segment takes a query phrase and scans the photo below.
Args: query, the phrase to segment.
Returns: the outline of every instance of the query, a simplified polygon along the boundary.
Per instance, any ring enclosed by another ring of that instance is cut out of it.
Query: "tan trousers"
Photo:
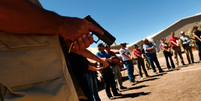
[[[179,55],[181,62],[182,63],[184,63],[182,55],[181,48],[179,47],[175,47],[174,49],[173,47],[173,52],[176,65],[179,65],[179,63],[177,55]]]
[[[112,66],[112,70],[114,75],[116,86],[119,90],[121,90],[122,82],[122,77],[120,69],[120,66],[118,64],[114,66]]]
[[[148,59],[145,57],[144,62],[146,66],[147,70],[151,69]]]
[[[64,56],[61,48],[59,40],[57,35],[25,35],[11,34],[0,32],[0,80],[1,86],[0,99],[4,101],[78,101],[78,97],[70,75],[68,71]]]
[[[194,59],[192,51],[192,47],[190,46],[185,46],[184,49],[185,52],[187,57],[188,62],[191,63],[192,62],[193,64],[194,60]],[[190,53],[190,57],[189,55]],[[190,58],[191,56],[191,60]]]

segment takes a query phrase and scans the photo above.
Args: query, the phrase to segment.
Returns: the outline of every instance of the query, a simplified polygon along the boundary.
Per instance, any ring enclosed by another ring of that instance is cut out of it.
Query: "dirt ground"
[[[188,64],[185,53],[183,56],[184,60],[187,65],[186,66],[182,66],[180,62],[180,67],[172,71],[167,71],[166,63],[164,57],[158,59],[162,69],[167,72],[160,74],[153,74],[152,69],[147,71],[151,77],[149,78],[145,78],[144,80],[140,80],[140,78],[138,74],[138,72],[136,72],[137,67],[138,66],[134,65],[135,68],[134,73],[139,83],[132,85],[130,83],[127,76],[127,70],[124,70],[121,72],[124,80],[123,85],[124,86],[128,88],[121,91],[122,95],[123,96],[115,96],[115,101],[201,101],[201,66],[200,68],[201,63]],[[109,101],[108,97],[107,97],[104,89],[100,91],[99,90],[99,95],[102,101]],[[195,62],[199,61],[198,60],[198,52],[194,50],[194,54]]]

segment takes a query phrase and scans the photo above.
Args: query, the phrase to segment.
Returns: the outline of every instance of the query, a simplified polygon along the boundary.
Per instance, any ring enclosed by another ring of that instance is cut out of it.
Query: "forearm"
[[[99,71],[99,69],[94,67],[94,66],[89,65],[88,69],[92,71]]]
[[[180,40],[181,44],[185,44],[185,43],[181,38]]]
[[[189,37],[188,36],[187,42],[190,43],[190,41],[191,41]]]
[[[153,47],[149,48],[147,48],[146,51],[150,51],[155,48]]]
[[[176,45],[178,44],[172,41],[171,43],[175,45]]]
[[[169,50],[163,47],[161,47],[163,50],[167,51]]]
[[[193,36],[199,40],[201,40],[197,35],[193,33]]]
[[[82,55],[82,56],[96,61],[100,63],[103,63],[103,61],[98,57],[89,51],[89,50],[86,49],[83,51],[76,54]]]
[[[131,55],[129,54],[124,53],[125,56],[129,58],[131,58]]]
[[[53,12],[48,11],[38,7],[27,0],[0,0],[0,10],[1,14],[0,19],[1,24],[0,25],[0,30],[3,31],[11,33],[26,34],[59,34],[61,31],[63,17],[62,17],[57,14]]]
[[[115,58],[110,60],[113,62],[119,62],[117,63],[121,62],[117,59]]]
[[[136,53],[133,53],[138,57],[142,57],[142,56]]]

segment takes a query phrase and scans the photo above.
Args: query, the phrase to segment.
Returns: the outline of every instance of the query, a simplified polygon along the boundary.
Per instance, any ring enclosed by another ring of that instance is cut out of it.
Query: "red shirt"
[[[176,43],[178,42],[175,42],[179,39],[175,37],[174,38],[170,38],[169,41],[170,42],[172,47],[179,47],[177,46],[176,45],[172,43],[172,41]]]
[[[115,53],[112,51],[109,52],[107,51],[110,56],[115,56],[115,58],[119,60]],[[114,64],[118,64],[120,62],[113,62]]]
[[[138,50],[134,49],[133,52],[134,56],[136,57],[134,58],[140,58],[138,56],[134,54],[135,52],[136,53],[141,56],[142,52],[141,49],[136,49]]]

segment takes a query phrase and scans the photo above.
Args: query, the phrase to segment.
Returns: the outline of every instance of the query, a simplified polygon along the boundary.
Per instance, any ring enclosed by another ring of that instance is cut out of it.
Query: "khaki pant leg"
[[[192,50],[192,46],[189,46],[188,49],[190,54],[191,60],[191,62],[194,62],[194,58]]]
[[[112,66],[112,70],[114,75],[116,86],[119,90],[122,85],[122,80],[120,71],[119,66],[120,65],[114,65],[116,66]]]
[[[177,52],[180,58],[182,64],[183,62],[184,64],[184,61],[182,55],[181,48],[179,47],[177,47]]]
[[[117,69],[117,77],[119,82],[120,88],[122,85],[122,75],[120,70],[120,66],[118,65],[116,65]]]
[[[178,52],[177,54],[177,48],[174,48],[173,51],[174,58],[175,60],[175,64],[178,65],[179,65],[178,59],[177,56]]]
[[[189,52],[190,54],[189,46],[185,46],[184,51],[185,51],[188,62],[190,63],[190,59]]]
[[[193,52],[192,51],[192,47],[191,46],[187,46],[186,49],[188,53],[189,60],[189,62],[193,62],[194,62]],[[190,60],[190,58],[191,56],[191,61]],[[190,55],[189,57],[189,53]]]
[[[144,60],[148,71],[150,68],[151,70],[150,65],[147,58],[146,59],[146,56]]]

